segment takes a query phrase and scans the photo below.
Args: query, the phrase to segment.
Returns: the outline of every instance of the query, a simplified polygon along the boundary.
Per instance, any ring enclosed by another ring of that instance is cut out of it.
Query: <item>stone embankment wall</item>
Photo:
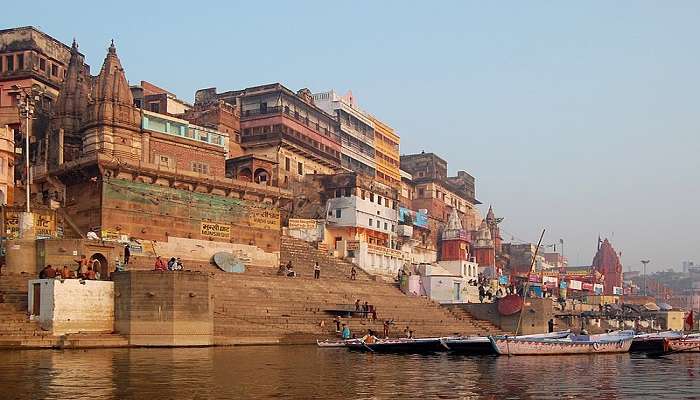
[[[129,338],[129,345],[146,346],[200,346],[213,344],[213,306],[210,291],[210,277],[206,274],[195,272],[128,271],[113,273],[115,289],[114,299],[115,307],[115,331]]]
[[[519,334],[533,334],[547,332],[548,328],[548,321],[554,317],[551,299],[527,299],[524,305],[524,309],[520,326]],[[462,304],[448,306],[463,309],[478,319],[490,322],[504,331],[511,332],[515,332],[518,327],[518,322],[521,318],[520,313],[508,316],[500,315],[497,308],[497,303],[473,303],[471,304]]]

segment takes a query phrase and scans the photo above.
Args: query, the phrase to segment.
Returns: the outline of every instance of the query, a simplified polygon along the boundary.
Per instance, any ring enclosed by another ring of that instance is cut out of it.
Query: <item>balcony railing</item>
[[[262,115],[272,115],[279,114],[286,115],[301,124],[321,135],[335,142],[339,141],[338,135],[325,128],[322,128],[318,123],[312,122],[307,118],[298,113],[293,111],[287,107],[279,106],[272,106],[268,107],[242,111],[241,118],[243,120]]]
[[[252,133],[246,134],[241,137],[241,142],[244,144],[248,144],[264,142],[274,142],[283,139],[293,143],[325,160],[330,160],[337,164],[340,164],[340,154],[335,154],[316,147],[313,144],[306,141],[291,134],[277,131],[271,131],[273,132],[261,133]]]

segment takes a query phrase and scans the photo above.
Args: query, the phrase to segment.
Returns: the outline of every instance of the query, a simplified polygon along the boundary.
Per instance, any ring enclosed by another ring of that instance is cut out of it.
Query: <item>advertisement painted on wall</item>
[[[34,212],[33,215],[35,232],[37,239],[57,238],[57,228],[56,217],[53,212]],[[4,224],[5,234],[8,239],[18,239],[20,234],[19,222],[21,212],[7,209],[5,209],[4,218]]]
[[[307,219],[289,218],[289,229],[306,230],[313,230],[317,228],[317,223],[315,219]]]
[[[231,226],[226,224],[222,224],[209,222],[201,222],[201,235],[204,236],[214,238],[226,239],[230,238],[231,230]]]
[[[279,210],[264,208],[251,207],[249,210],[249,220],[250,226],[256,228],[278,230],[280,227],[280,214]]]

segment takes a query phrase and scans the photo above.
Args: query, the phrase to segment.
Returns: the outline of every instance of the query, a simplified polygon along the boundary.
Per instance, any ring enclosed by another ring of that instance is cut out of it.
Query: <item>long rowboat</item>
[[[490,337],[491,344],[499,355],[553,355],[576,354],[619,353],[628,352],[632,343],[633,335],[629,334],[610,334],[608,335],[596,335],[592,337],[585,336],[581,337],[575,337],[571,339],[535,339],[503,337]]]

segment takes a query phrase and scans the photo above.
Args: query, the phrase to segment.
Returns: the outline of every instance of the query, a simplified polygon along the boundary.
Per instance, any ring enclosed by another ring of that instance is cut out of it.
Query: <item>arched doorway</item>
[[[269,184],[269,174],[266,170],[262,168],[258,168],[255,172],[254,177],[254,181],[257,183],[265,184]]]
[[[99,263],[98,271],[99,271],[101,280],[105,280],[109,279],[110,270],[107,259],[103,254],[99,253],[94,253],[91,257],[91,259],[96,259]]]

